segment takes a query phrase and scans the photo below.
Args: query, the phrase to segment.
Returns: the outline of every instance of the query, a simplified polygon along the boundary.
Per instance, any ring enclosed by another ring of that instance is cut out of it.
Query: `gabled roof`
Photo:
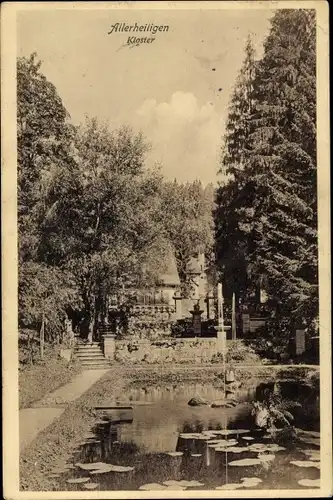
[[[191,258],[187,265],[187,271],[192,274],[196,275],[200,275],[202,272],[200,263],[198,258],[193,258],[195,257]]]
[[[168,286],[180,286],[180,281],[175,257],[172,251],[170,251],[167,259],[165,267],[165,271],[160,275],[158,281],[162,284]]]

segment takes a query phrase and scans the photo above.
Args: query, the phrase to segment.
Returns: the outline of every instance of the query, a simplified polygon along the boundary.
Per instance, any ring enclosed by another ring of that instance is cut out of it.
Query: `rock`
[[[229,403],[230,402],[226,400],[222,400],[220,401],[216,401],[211,404],[211,407],[214,408],[225,408]]]
[[[193,398],[188,402],[189,407],[190,406],[200,406],[209,405],[209,403],[208,401],[204,399],[199,396],[197,396]]]
[[[212,408],[229,408],[234,407],[239,403],[235,400],[230,399],[227,399],[223,400],[218,400],[214,401],[211,405]]]

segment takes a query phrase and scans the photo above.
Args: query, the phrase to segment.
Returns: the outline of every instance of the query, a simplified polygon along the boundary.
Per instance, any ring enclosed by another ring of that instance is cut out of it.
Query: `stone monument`
[[[193,317],[192,321],[194,334],[195,337],[201,336],[201,316],[204,311],[200,309],[199,300],[194,306],[193,310],[189,312],[191,313]]]

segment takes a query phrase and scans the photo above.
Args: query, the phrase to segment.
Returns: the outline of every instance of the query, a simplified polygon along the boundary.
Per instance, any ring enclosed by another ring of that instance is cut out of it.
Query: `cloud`
[[[150,154],[150,162],[162,162],[164,175],[170,179],[176,178],[180,181],[193,180],[199,178],[204,183],[215,182],[218,163],[219,151],[222,139],[223,123],[213,104],[209,102],[201,104],[193,93],[177,91],[173,94],[168,102],[158,102],[154,99],[149,99],[144,102],[137,111],[134,119],[152,145],[152,150]]]

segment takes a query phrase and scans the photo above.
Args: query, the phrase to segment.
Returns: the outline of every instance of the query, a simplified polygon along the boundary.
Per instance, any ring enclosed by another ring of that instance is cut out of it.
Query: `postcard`
[[[330,497],[332,493],[330,238],[329,41],[328,4],[323,1],[235,1],[115,2],[5,2],[2,7],[2,95],[3,350],[4,498],[11,499],[244,498]]]

